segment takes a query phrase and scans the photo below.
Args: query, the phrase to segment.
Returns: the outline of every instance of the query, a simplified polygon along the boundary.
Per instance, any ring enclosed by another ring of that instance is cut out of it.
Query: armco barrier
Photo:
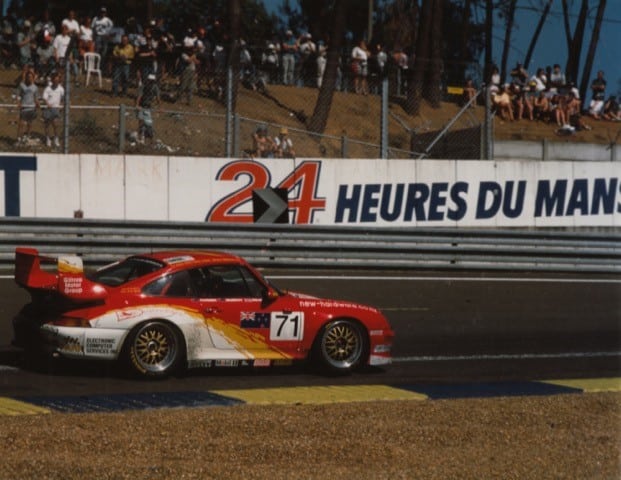
[[[621,233],[615,231],[589,232],[459,229],[453,228],[369,228],[305,225],[264,225],[94,220],[86,219],[53,219],[6,217],[0,220],[0,268],[9,269],[13,266],[15,246],[35,247],[45,254],[81,254],[89,267],[106,264],[126,255],[155,250],[178,249],[207,249],[228,251],[246,258],[253,264],[263,267],[315,268],[418,269],[538,270],[549,271],[581,271],[609,273],[621,273]]]

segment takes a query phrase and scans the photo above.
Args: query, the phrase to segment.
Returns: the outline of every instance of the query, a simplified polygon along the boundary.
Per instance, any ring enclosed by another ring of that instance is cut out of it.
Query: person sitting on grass
[[[279,135],[274,138],[275,150],[275,156],[278,158],[295,158],[295,152],[292,141],[289,137],[287,128],[283,127],[280,130]]]
[[[497,111],[500,116],[502,120],[512,122],[514,118],[511,95],[509,91],[509,86],[510,85],[506,84],[501,86],[497,94],[493,95],[492,99]]]
[[[268,134],[267,126],[263,125],[259,125],[255,132],[253,134],[253,150],[250,155],[254,158],[274,158],[274,142]]]

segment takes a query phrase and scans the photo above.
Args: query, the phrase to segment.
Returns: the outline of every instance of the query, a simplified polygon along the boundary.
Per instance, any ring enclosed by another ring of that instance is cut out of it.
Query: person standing
[[[353,48],[351,58],[352,72],[354,76],[354,86],[356,94],[368,95],[368,84],[367,80],[368,72],[368,58],[370,53],[367,48],[365,40],[361,40],[358,45]]]
[[[19,117],[17,135],[17,144],[25,144],[31,131],[32,122],[35,120],[39,106],[39,93],[38,88],[34,82],[34,73],[30,70],[26,72],[24,81],[19,84],[17,95],[17,104],[19,112]]]
[[[94,34],[95,44],[95,51],[101,55],[102,62],[104,61],[108,51],[108,47],[109,37],[114,26],[114,24],[111,19],[107,15],[107,11],[106,7],[101,7],[99,14],[93,18],[92,23],[91,21]]]
[[[146,139],[152,140],[154,135],[152,109],[159,104],[160,98],[159,88],[157,84],[155,73],[150,73],[139,87],[136,101],[137,115],[139,123],[138,138],[138,143],[144,143]]]
[[[296,57],[298,49],[298,43],[291,30],[287,30],[285,38],[281,45],[283,74],[283,85],[293,85],[294,81],[294,75],[296,64]]]
[[[65,90],[60,83],[60,74],[56,71],[52,76],[51,83],[44,90],[43,95],[43,99],[47,108],[43,111],[43,115],[46,141],[46,146],[51,147],[53,142],[48,134],[51,125],[54,137],[53,143],[56,148],[60,146],[57,129],[57,122],[60,117],[60,109],[64,101]]]
[[[185,96],[187,105],[190,105],[193,95],[196,90],[196,75],[198,60],[196,56],[195,47],[186,45],[180,59],[180,64],[182,69],[179,88],[179,96]]]
[[[114,63],[113,73],[112,92],[113,96],[118,96],[120,86],[122,95],[126,97],[130,74],[130,67],[134,57],[134,48],[129,42],[129,37],[124,34],[121,38],[121,43],[114,47],[112,56]]]

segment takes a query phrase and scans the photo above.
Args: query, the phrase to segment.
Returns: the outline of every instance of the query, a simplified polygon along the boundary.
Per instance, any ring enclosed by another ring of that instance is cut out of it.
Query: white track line
[[[432,276],[332,276],[274,275],[266,275],[267,278],[278,280],[313,280],[376,281],[439,281],[462,282],[528,282],[535,283],[539,282],[558,283],[621,283],[621,278],[599,279],[589,278],[585,279],[573,278],[555,278],[543,277],[539,278],[535,277],[530,278],[514,277],[454,277]]]
[[[556,359],[579,358],[621,357],[621,351],[612,351],[608,352],[575,352],[528,354],[495,354],[473,355],[439,356],[418,356],[396,357],[392,359],[394,363],[423,362],[444,361],[467,361],[490,360],[515,360],[538,359]]]

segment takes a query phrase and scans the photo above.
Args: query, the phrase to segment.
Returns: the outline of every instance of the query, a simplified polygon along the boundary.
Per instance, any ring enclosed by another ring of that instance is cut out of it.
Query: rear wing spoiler
[[[55,291],[76,301],[86,301],[102,299],[108,295],[104,286],[90,281],[84,276],[82,259],[77,256],[65,256],[53,257],[40,255],[37,249],[32,248],[18,247],[15,252],[15,265],[14,278],[16,283],[30,291],[37,290]],[[56,264],[56,274],[41,268],[41,263]]]

